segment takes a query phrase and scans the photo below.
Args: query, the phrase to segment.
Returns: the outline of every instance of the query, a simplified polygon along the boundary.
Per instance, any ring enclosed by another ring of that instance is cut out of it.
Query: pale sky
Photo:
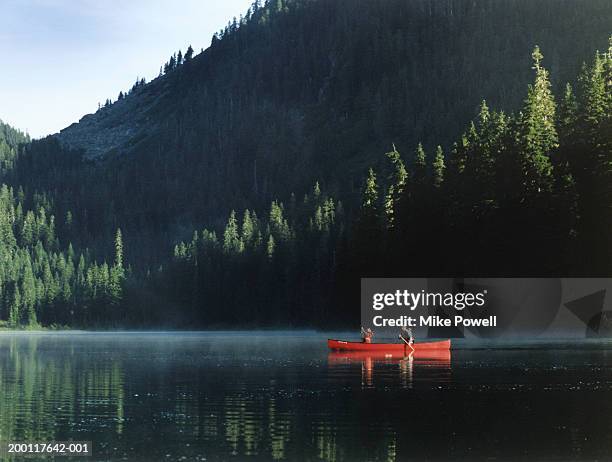
[[[245,13],[253,0],[0,0],[0,120],[28,133],[35,138],[54,133],[96,110],[99,102],[103,103],[107,97],[115,100],[119,91],[129,89],[138,77],[145,77],[148,81],[158,75],[160,66],[178,49],[185,50],[190,43],[196,52],[208,47],[213,33],[224,27],[233,17]]]

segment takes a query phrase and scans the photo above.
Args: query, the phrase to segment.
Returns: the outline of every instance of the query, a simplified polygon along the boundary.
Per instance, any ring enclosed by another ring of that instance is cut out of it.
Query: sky
[[[116,99],[119,91],[131,88],[137,77],[145,77],[148,81],[157,76],[161,65],[176,51],[185,50],[190,43],[196,52],[208,47],[213,33],[224,27],[232,18],[246,12],[253,0],[0,0],[0,106],[0,120],[37,138],[54,133],[79,120],[83,115],[94,112],[108,98]]]

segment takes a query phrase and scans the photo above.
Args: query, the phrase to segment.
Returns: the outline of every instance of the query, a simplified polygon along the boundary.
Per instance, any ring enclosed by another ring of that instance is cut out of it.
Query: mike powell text
[[[395,318],[388,318],[378,315],[373,317],[372,324],[376,327],[457,327],[461,326],[466,327],[496,327],[498,318],[494,315],[484,318],[468,318],[458,315],[451,318],[446,318],[434,315],[424,316],[402,316]]]

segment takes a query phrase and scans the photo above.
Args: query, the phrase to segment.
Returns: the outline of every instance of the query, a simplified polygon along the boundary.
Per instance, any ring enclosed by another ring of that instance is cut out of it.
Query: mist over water
[[[612,447],[612,343],[598,340],[568,342],[562,339],[497,341],[458,340],[449,355],[430,358],[391,358],[349,357],[327,351],[326,338],[355,339],[355,333],[273,332],[216,332],[212,333],[9,333],[0,335],[0,433],[6,441],[92,440],[94,460],[261,460],[344,461],[465,460],[492,458],[499,460],[599,460],[610,458],[608,448]]]

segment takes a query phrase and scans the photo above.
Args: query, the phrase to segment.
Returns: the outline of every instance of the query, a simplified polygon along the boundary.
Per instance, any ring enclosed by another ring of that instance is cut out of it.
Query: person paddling
[[[404,326],[401,330],[399,337],[403,342],[410,346],[414,343],[414,339],[411,328],[409,327]]]
[[[373,331],[369,327],[367,330],[362,327],[361,326],[361,331],[362,339],[363,343],[372,343],[372,338],[374,335]]]

